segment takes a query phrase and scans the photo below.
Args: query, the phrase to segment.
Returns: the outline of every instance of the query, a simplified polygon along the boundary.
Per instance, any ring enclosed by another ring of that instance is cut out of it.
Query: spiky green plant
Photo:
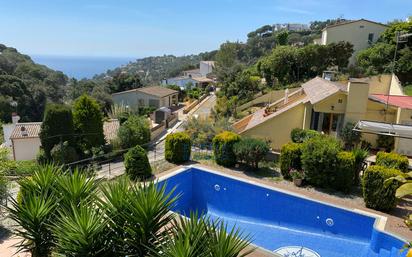
[[[107,247],[107,221],[104,216],[104,213],[98,209],[91,206],[86,206],[82,205],[78,206],[72,205],[70,210],[59,211],[60,217],[57,222],[53,227],[53,231],[56,237],[56,251],[58,255],[68,257],[94,257],[109,256],[109,251]]]
[[[67,210],[71,209],[71,205],[79,206],[83,203],[91,203],[95,201],[97,196],[97,190],[99,186],[99,181],[93,177],[89,177],[77,169],[75,169],[73,173],[66,173],[62,175],[57,177],[57,183],[55,187],[55,193],[59,199],[59,203],[61,207]]]
[[[216,220],[212,221],[209,217],[200,216],[195,212],[190,212],[190,218],[188,218],[181,216],[173,221],[171,232],[167,237],[166,241],[158,251],[152,251],[152,256],[155,257],[243,257],[249,255],[254,249],[246,249],[250,244],[250,236],[243,236],[239,229],[233,228],[229,231],[226,225],[220,220]]]
[[[165,186],[158,186],[153,183],[145,184],[130,184],[125,181],[119,181],[112,185],[108,185],[102,189],[104,197],[101,202],[102,208],[105,212],[107,216],[111,218],[109,225],[112,234],[117,235],[112,237],[111,243],[116,251],[125,255],[138,256],[145,256],[150,248],[156,248],[164,239],[168,232],[167,226],[172,220],[175,215],[169,211],[176,201],[176,197],[171,197],[172,192],[168,193],[165,192]]]
[[[13,199],[11,199],[11,207],[8,208],[9,216],[17,225],[13,232],[19,237],[22,238],[21,242],[17,244],[18,252],[25,251],[29,251],[33,257],[45,257],[50,256],[52,245],[53,247],[54,238],[50,226],[53,221],[56,205],[54,198],[47,198],[41,195],[39,196],[32,193],[25,194],[23,203],[19,203]]]

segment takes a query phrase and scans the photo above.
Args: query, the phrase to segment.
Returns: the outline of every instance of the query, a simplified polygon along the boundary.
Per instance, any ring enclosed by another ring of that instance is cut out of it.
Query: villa
[[[404,95],[400,84],[396,76],[386,75],[382,75],[361,79],[351,79],[346,83],[332,81],[317,77],[301,85],[299,89],[290,94],[287,89],[284,97],[277,101],[236,122],[232,127],[242,135],[262,138],[270,140],[272,148],[277,150],[290,141],[290,132],[295,128],[310,129],[334,136],[338,135],[344,125],[348,122],[368,121],[379,122],[383,124],[400,124],[408,130],[412,122],[412,97]],[[412,155],[412,139],[397,137],[395,141],[395,151],[407,155]],[[363,139],[376,146],[376,135],[370,134],[363,134]]]
[[[162,80],[162,85],[176,85],[183,89],[187,89],[187,85],[191,84],[195,87],[204,88],[213,83],[214,83],[214,80],[207,76],[212,73],[215,66],[215,61],[201,61],[199,64],[199,68],[190,70],[183,71],[183,75],[177,77],[169,78]]]

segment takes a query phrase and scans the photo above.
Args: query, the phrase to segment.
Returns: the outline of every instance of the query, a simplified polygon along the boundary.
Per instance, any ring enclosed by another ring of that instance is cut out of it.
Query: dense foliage
[[[376,158],[376,165],[383,166],[388,168],[392,168],[397,169],[403,172],[408,172],[409,165],[409,161],[407,157],[408,156],[401,155],[394,152],[389,153],[383,152],[378,152]]]
[[[319,132],[318,132],[314,130],[308,130],[297,128],[293,129],[292,129],[290,137],[291,137],[292,142],[297,143],[301,143],[309,139],[317,136],[320,135]]]
[[[284,179],[291,179],[290,174],[290,170],[292,169],[297,170],[301,170],[302,168],[301,158],[302,152],[302,145],[297,143],[289,143],[282,146],[280,156],[280,161],[279,159],[281,173]]]
[[[197,147],[204,148],[209,148],[212,144],[213,137],[218,134],[224,131],[227,131],[231,129],[230,123],[225,119],[220,119],[216,121],[213,121],[209,119],[195,118],[193,117],[188,119],[184,126],[185,131],[190,137],[192,141]]]
[[[59,143],[54,146],[50,152],[51,159],[56,163],[62,164],[66,164],[74,162],[78,160],[79,158],[75,148],[68,143],[70,142],[64,141],[66,142]]]
[[[348,194],[354,184],[354,171],[356,168],[356,160],[354,155],[352,152],[348,152],[342,151],[337,154],[337,164],[336,169],[333,173],[333,185],[332,183],[333,188]]]
[[[339,141],[334,138],[327,136],[322,136],[318,137],[315,137],[304,142],[302,146],[302,166],[306,173],[306,178],[309,183],[316,186],[325,187],[330,187],[334,179],[334,173],[337,166],[337,155],[341,150],[341,146]]]
[[[347,150],[351,150],[352,149],[360,142],[361,138],[361,133],[357,131],[353,131],[353,129],[355,126],[355,124],[348,121],[342,129],[340,135],[340,137],[343,141]]]
[[[362,179],[362,183],[363,195],[366,206],[373,209],[377,210],[386,211],[390,211],[396,204],[396,198],[395,196],[396,190],[399,186],[399,182],[393,181],[390,183],[385,183],[386,180],[399,175],[402,174],[399,170],[388,168],[381,166],[371,166],[366,170]]]
[[[228,131],[224,131],[216,135],[213,139],[213,151],[216,163],[220,165],[229,167],[235,165],[237,160],[236,161],[236,156],[233,150],[234,144],[240,141],[240,136],[232,132]]]
[[[408,21],[398,21],[391,23],[389,27],[384,32],[378,42],[369,48],[362,51],[358,54],[357,59],[358,64],[363,70],[366,75],[373,75],[381,73],[391,73],[393,70],[403,82],[412,82],[412,49],[411,51],[412,44],[412,40],[407,38],[401,38],[401,39],[398,45],[396,63],[394,66],[393,60],[396,47],[396,33],[412,33],[412,19]]]
[[[56,104],[48,104],[46,110],[43,121],[41,126],[41,130],[39,136],[41,141],[42,149],[44,150],[46,158],[49,159],[51,158],[50,152],[55,145],[66,141],[70,145],[74,146],[74,127],[73,120],[72,111],[69,106]]]
[[[21,118],[21,121],[41,121],[45,107],[47,101],[57,103],[61,103],[65,93],[65,88],[68,78],[61,72],[53,71],[45,66],[34,63],[29,56],[19,53],[16,49],[0,44],[0,120],[7,122],[11,122],[11,113],[16,111]],[[16,102],[18,106],[11,106],[12,101]]]
[[[183,132],[179,132],[175,133],[172,133],[168,135],[167,135],[165,143],[165,159],[170,162],[173,163],[179,164],[187,161],[190,160],[191,148],[191,140],[188,134],[187,134]]]
[[[131,115],[127,119],[127,121],[122,124],[119,129],[118,133],[118,137],[120,141],[120,144],[123,149],[127,149],[133,147],[137,145],[143,145],[147,144],[150,140],[151,135],[149,122],[146,117]]]
[[[241,138],[241,140],[233,145],[233,150],[238,161],[243,162],[254,169],[258,169],[259,163],[266,155],[270,150],[268,142],[260,139],[254,138]]]
[[[80,135],[78,136],[78,142],[80,146],[83,151],[89,150],[93,147],[98,147],[104,145],[105,141],[103,131],[103,116],[99,106],[97,102],[92,98],[86,95],[82,95],[74,102],[73,109],[73,120],[76,134]]]
[[[152,174],[152,170],[146,152],[141,146],[137,145],[129,150],[124,156],[124,162],[126,174],[133,180],[145,179],[151,176]]]

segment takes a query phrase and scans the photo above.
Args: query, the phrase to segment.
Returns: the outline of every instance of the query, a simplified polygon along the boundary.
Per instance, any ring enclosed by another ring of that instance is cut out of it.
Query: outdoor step
[[[391,252],[387,251],[389,250],[381,249],[378,256],[381,257],[389,257],[391,256]]]

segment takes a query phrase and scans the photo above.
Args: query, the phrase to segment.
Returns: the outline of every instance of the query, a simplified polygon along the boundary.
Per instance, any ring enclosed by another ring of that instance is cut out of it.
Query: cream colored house
[[[13,124],[14,126],[10,137],[11,143],[11,147],[14,160],[34,160],[39,152],[41,145],[39,134],[41,130],[41,126],[42,122],[29,122],[27,123],[19,123]],[[117,137],[117,132],[120,126],[119,121],[113,119],[104,122],[103,127],[105,139],[108,143],[112,140]]]
[[[355,123],[361,120],[375,121],[396,124],[412,125],[412,97],[403,95],[402,88],[395,76],[387,75],[381,75],[362,79],[352,79],[346,82],[334,82],[317,77],[301,85],[300,89],[290,94],[286,94],[283,98],[265,108],[263,108],[239,121],[233,125],[234,130],[242,135],[270,140],[272,148],[278,150],[285,144],[290,142],[290,134],[293,128],[312,129],[337,137],[345,122],[351,122]],[[412,155],[412,139],[395,138],[395,150],[408,155]],[[363,138],[376,146],[376,135],[363,134]]]
[[[322,30],[322,36],[320,40],[320,44],[325,45],[332,43],[336,43],[342,41],[346,41],[351,43],[354,47],[354,52],[350,60],[350,64],[354,64],[356,60],[356,56],[358,52],[362,50],[367,48],[377,41],[381,34],[386,30],[387,26],[383,24],[363,19],[359,19],[361,20],[348,21],[328,26]],[[319,40],[315,41],[315,42],[319,43]]]
[[[150,87],[144,87],[116,93],[112,94],[112,98],[114,103],[121,105],[128,106],[136,109],[140,107],[155,107],[156,109],[162,107],[170,107],[178,104],[178,91],[173,90],[165,87],[159,86],[152,86]]]

